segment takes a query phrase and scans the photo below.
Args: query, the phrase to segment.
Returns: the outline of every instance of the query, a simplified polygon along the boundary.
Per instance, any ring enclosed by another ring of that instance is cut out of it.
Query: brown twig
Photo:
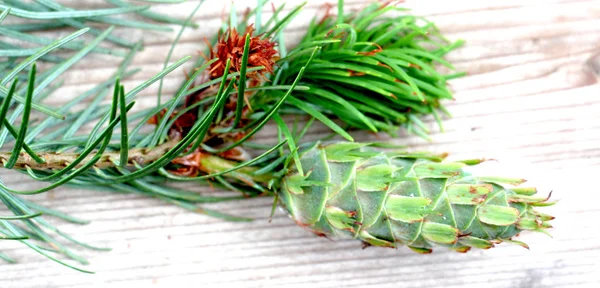
[[[62,169],[75,161],[81,154],[79,153],[68,153],[43,152],[37,155],[46,161],[43,163],[38,163],[30,156],[22,151],[14,167],[18,169],[23,169],[27,167],[36,170],[55,170]],[[151,163],[157,160],[164,155],[178,143],[178,141],[171,140],[153,148],[144,148],[130,149],[127,166],[133,166],[135,164],[143,165]],[[120,156],[120,151],[113,151],[109,152],[105,152],[100,159],[94,166],[102,169],[111,167],[115,167],[119,160]],[[0,152],[0,167],[4,167],[5,162],[11,157],[12,152]],[[81,167],[93,159],[97,155],[93,153],[83,159],[75,168]]]

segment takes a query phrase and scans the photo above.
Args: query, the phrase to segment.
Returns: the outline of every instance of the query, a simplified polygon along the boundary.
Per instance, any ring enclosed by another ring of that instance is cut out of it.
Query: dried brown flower
[[[218,60],[211,65],[210,76],[213,79],[218,78],[223,76],[227,60],[231,59],[231,65],[228,73],[239,72],[241,68],[246,35],[251,35],[250,42],[248,62],[247,68],[261,66],[266,67],[259,71],[251,72],[246,75],[251,80],[259,80],[259,77],[264,77],[265,72],[273,72],[273,68],[277,51],[274,49],[276,44],[267,39],[262,39],[258,36],[252,36],[254,32],[254,28],[251,24],[242,35],[234,28],[221,35],[210,56],[211,59],[218,58]]]

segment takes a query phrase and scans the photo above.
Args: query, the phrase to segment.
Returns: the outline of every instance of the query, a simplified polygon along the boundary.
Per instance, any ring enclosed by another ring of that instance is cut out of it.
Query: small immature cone
[[[273,72],[273,68],[275,64],[275,59],[277,52],[275,48],[276,43],[268,39],[261,39],[261,37],[253,35],[255,30],[251,24],[244,33],[240,33],[234,28],[219,36],[218,41],[214,48],[211,52],[210,59],[217,58],[219,59],[210,66],[210,76],[212,80],[223,76],[227,60],[231,60],[231,66],[227,73],[240,72],[241,68],[246,36],[249,35],[250,39],[248,60],[247,67],[254,67],[263,66],[264,69],[255,73],[250,73],[246,76],[251,79],[258,80],[267,72]]]
[[[299,174],[294,163],[290,167],[292,172],[283,179],[279,195],[292,218],[299,224],[322,236],[332,239],[344,237],[353,237],[373,246],[396,247],[400,244],[420,253],[430,253],[433,246],[444,246],[459,252],[466,252],[473,247],[487,249],[501,242],[515,243],[527,248],[526,244],[511,239],[521,231],[528,230],[542,232],[551,227],[548,223],[553,217],[533,210],[535,206],[548,206],[554,204],[545,197],[536,197],[536,188],[517,187],[526,180],[468,174],[464,168],[468,165],[477,165],[481,161],[441,162],[444,156],[424,153],[392,152],[377,151],[368,144],[343,142],[330,143],[318,143],[313,147],[300,153],[300,164],[304,175]]]

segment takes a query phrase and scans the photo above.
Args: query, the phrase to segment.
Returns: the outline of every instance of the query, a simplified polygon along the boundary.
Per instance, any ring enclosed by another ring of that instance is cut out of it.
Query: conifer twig
[[[14,165],[14,169],[22,169],[29,168],[35,170],[56,170],[63,169],[79,157],[80,153],[41,152],[37,155],[45,161],[41,163],[23,151],[19,156]],[[136,164],[143,165],[154,162],[175,146],[179,142],[176,140],[171,140],[160,145],[150,148],[133,148],[128,151],[128,161],[126,165],[132,167]],[[98,161],[92,167],[103,169],[116,166],[115,163],[119,164],[121,151],[104,152]],[[0,152],[0,167],[4,167],[4,162],[8,160],[12,156],[12,152]],[[73,168],[80,168],[84,165],[92,160],[95,156],[93,154],[86,157],[78,164]]]
[[[521,184],[524,180],[471,174],[464,167],[479,164],[485,160],[442,162],[444,155],[411,152],[403,150],[380,151],[385,145],[372,143],[305,141],[304,136],[315,118],[340,136],[352,141],[348,128],[393,133],[402,126],[426,139],[428,129],[418,116],[431,114],[439,121],[438,110],[445,111],[440,100],[453,98],[446,81],[461,74],[444,75],[436,70],[436,63],[452,68],[442,57],[462,43],[447,41],[429,21],[410,15],[383,17],[383,13],[403,10],[387,5],[374,4],[359,12],[342,15],[343,1],[338,2],[340,16],[327,15],[309,26],[306,37],[293,49],[286,51],[283,31],[305,4],[299,5],[283,16],[283,5],[266,21],[262,21],[261,7],[267,2],[260,0],[257,8],[246,13],[239,22],[235,9],[209,48],[209,56],[197,61],[192,74],[168,101],[159,100],[156,106],[130,115],[136,95],[192,58],[187,56],[170,65],[126,93],[120,79],[130,74],[126,69],[140,46],[111,35],[112,29],[84,28],[66,40],[34,42],[51,44],[36,50],[24,50],[32,56],[17,62],[20,47],[9,46],[3,53],[12,57],[1,66],[3,99],[0,111],[0,146],[12,142],[12,152],[0,152],[0,167],[25,173],[35,180],[49,183],[46,187],[23,190],[9,188],[0,179],[0,200],[13,215],[0,216],[0,240],[19,241],[51,260],[80,271],[87,272],[56,257],[53,252],[85,265],[87,261],[70,250],[62,241],[88,249],[106,250],[75,239],[47,222],[42,214],[81,224],[86,222],[22,199],[23,195],[39,194],[65,185],[111,192],[142,194],[199,213],[232,221],[249,221],[247,217],[230,215],[198,205],[268,195],[282,202],[297,223],[321,236],[349,236],[374,246],[395,247],[401,243],[420,253],[429,253],[434,243],[464,253],[472,247],[487,249],[500,242],[519,243],[511,238],[525,229],[545,233],[553,217],[537,212],[533,207],[553,205],[547,198],[535,197],[536,188],[506,187]],[[114,76],[55,110],[35,104],[47,96],[58,76],[90,52],[107,51],[96,47],[106,40],[131,48]],[[13,15],[38,19],[55,19],[63,25],[82,28],[88,20],[142,29],[170,30],[163,26],[107,16],[117,13],[136,13],[153,19],[182,25],[181,36],[199,5],[184,22],[145,11],[146,7],[108,0],[121,8],[77,11],[50,0],[38,0],[33,3],[4,0],[0,8],[8,8],[0,18]],[[169,184],[188,181],[220,187],[241,193],[235,196],[207,196]],[[264,146],[251,143],[250,139],[273,119],[275,123],[279,142]],[[285,114],[310,116],[306,126],[289,128],[284,118]],[[86,32],[100,35],[87,45],[64,44]],[[58,61],[55,66],[36,76],[35,60]],[[63,46],[78,51],[66,60],[48,54]],[[68,118],[30,119],[32,109]],[[88,135],[75,134],[83,125],[95,123]],[[57,27],[41,23],[33,26],[11,26],[22,29]],[[5,35],[30,40],[25,34],[2,30]],[[102,100],[112,91],[112,100],[109,105],[101,105]],[[471,219],[467,226],[458,225],[458,219]],[[21,125],[18,129],[12,125],[20,115]],[[9,256],[0,253],[0,258],[13,262]],[[72,108],[88,101],[80,111]],[[156,125],[155,129],[141,129],[150,124]],[[18,82],[15,78],[21,75],[27,78]]]

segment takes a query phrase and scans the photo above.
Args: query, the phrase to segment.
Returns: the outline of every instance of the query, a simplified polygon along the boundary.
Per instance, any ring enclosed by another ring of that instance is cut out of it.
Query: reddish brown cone
[[[218,58],[218,60],[211,65],[210,76],[213,79],[222,77],[228,59],[231,59],[231,66],[228,73],[239,72],[241,67],[245,41],[246,35],[251,35],[248,62],[247,68],[261,66],[266,67],[259,71],[251,72],[247,74],[247,78],[254,80],[258,80],[267,72],[273,72],[274,59],[277,52],[274,48],[276,44],[267,39],[262,39],[257,36],[252,36],[254,30],[253,26],[248,26],[242,35],[233,28],[220,36],[218,41],[211,53],[210,59]]]

